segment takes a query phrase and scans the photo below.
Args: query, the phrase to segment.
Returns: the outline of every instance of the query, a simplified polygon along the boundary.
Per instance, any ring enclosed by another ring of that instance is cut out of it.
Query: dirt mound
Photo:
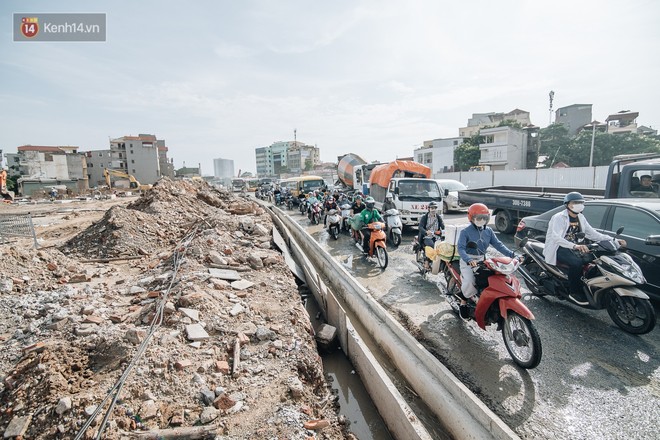
[[[308,315],[301,303],[296,284],[280,253],[272,248],[271,217],[253,202],[215,189],[205,183],[163,181],[127,207],[114,206],[99,220],[58,248],[37,251],[3,248],[7,258],[0,260],[0,327],[8,330],[0,335],[0,429],[14,429],[29,439],[73,438],[130,364],[133,368],[111,413],[103,439],[133,438],[139,432],[160,436],[176,426],[203,439],[219,435],[234,439],[273,438],[303,439],[314,438],[336,439],[351,438],[337,416],[336,400],[326,384]],[[135,256],[139,259],[88,263],[89,259]],[[105,414],[101,411],[84,437],[90,439]],[[152,334],[141,358],[133,359],[141,344]],[[152,327],[153,322],[162,313],[162,324]]]

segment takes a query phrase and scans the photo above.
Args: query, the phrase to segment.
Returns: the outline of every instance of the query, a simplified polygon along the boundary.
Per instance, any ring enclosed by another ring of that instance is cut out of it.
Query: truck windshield
[[[399,182],[399,199],[403,201],[409,200],[410,201],[427,201],[438,200],[440,197],[440,191],[437,182],[430,180],[412,179]]]

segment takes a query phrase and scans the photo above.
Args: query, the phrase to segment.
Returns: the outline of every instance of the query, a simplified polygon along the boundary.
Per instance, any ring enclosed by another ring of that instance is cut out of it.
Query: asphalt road
[[[524,300],[536,317],[535,324],[542,340],[543,358],[538,368],[528,371],[517,367],[510,359],[499,332],[492,328],[483,331],[474,322],[462,323],[441,296],[442,280],[438,277],[422,278],[416,268],[411,243],[417,230],[407,229],[399,249],[388,247],[390,264],[383,272],[374,260],[364,257],[347,234],[334,241],[321,225],[310,226],[308,220],[293,210],[292,216],[359,280],[364,284],[377,299],[415,333],[419,340],[500,417],[523,438],[596,439],[624,438],[629,439],[659,439],[658,424],[660,417],[660,328],[642,336],[633,336],[622,331],[611,321],[605,310],[597,311],[587,310],[556,300],[525,295]],[[466,223],[465,214],[458,213],[445,215],[446,224]],[[513,248],[513,236],[499,234],[499,239]]]

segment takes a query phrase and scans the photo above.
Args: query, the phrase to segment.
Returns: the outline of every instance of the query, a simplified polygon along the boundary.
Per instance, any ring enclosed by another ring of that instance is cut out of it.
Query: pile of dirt
[[[280,253],[273,247],[271,217],[253,202],[216,189],[203,182],[176,182],[164,179],[132,204],[109,208],[104,217],[56,249],[30,250],[4,246],[1,250],[5,256],[0,262],[0,328],[6,329],[0,336],[0,433],[38,439],[73,438],[97,408],[101,408],[83,438],[92,438],[108,408],[103,400],[129,366],[132,370],[108,419],[103,438],[132,438],[139,432],[162,437],[175,427],[199,438],[242,438],[332,439],[351,438],[337,414],[336,400],[326,383],[309,319],[298,294],[298,287]],[[102,258],[115,259],[105,263],[97,261]]]

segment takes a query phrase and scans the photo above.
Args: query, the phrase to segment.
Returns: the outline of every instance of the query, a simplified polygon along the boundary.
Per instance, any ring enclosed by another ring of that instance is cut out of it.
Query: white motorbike
[[[403,226],[400,214],[398,210],[394,209],[390,209],[383,213],[386,221],[387,229],[387,236],[388,238],[394,246],[399,246],[401,242],[402,236],[402,230]]]
[[[337,240],[340,232],[341,222],[341,217],[336,209],[332,209],[328,211],[326,218],[327,227],[330,234],[334,240]]]
[[[351,235],[350,217],[351,219],[351,204],[347,203],[340,206],[341,214],[341,229]]]

